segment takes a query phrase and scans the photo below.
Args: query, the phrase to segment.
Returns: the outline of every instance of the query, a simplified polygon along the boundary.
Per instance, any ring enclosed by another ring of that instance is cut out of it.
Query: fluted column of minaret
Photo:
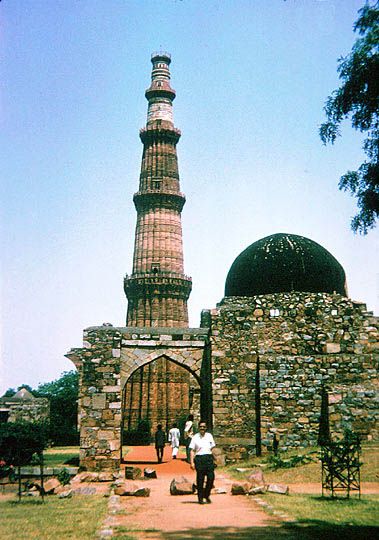
[[[157,53],[152,56],[152,82],[145,94],[148,101],[147,125],[139,133],[144,146],[142,159],[139,190],[134,196],[137,215],[132,275],[125,278],[124,287],[128,302],[127,326],[188,326],[188,317],[187,302],[191,289],[191,279],[184,275],[181,217],[181,211],[185,202],[185,197],[180,191],[176,145],[180,137],[180,131],[174,127],[173,119],[172,102],[175,97],[175,91],[171,88],[169,66],[171,60],[167,53]]]

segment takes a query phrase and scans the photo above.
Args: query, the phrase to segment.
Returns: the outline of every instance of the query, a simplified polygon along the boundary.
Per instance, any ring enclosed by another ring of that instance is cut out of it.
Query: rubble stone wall
[[[336,435],[348,428],[358,431],[365,439],[378,438],[378,372],[379,344],[378,319],[368,312],[365,305],[336,294],[283,293],[254,297],[227,297],[213,310],[209,312],[211,330],[213,413],[215,435],[221,437],[255,437],[255,390],[258,361],[263,445],[270,446],[276,432],[282,448],[307,446],[316,444],[321,405],[321,386],[325,385],[329,393],[331,431]]]
[[[9,414],[7,422],[41,422],[49,419],[50,411],[50,404],[47,398],[20,399],[6,398],[0,399],[0,406],[3,411],[7,410]]]

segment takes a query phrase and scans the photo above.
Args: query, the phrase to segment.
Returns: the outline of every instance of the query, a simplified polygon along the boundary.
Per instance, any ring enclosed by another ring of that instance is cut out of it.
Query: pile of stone
[[[28,488],[22,494],[22,496],[30,496],[51,495],[58,495],[59,498],[69,498],[73,496],[73,491],[68,485],[64,485],[56,478],[51,478],[42,484],[38,481],[33,482],[28,484]]]
[[[115,481],[114,486],[114,494],[121,496],[150,497],[150,488],[136,484],[132,481],[139,479],[152,479],[157,478],[157,474],[155,469],[149,468],[145,468],[143,472],[143,478],[141,478],[142,472],[140,468],[129,466],[125,468],[125,480],[120,478]]]
[[[258,468],[251,471],[247,476],[246,480],[239,482],[234,482],[231,487],[231,491],[232,495],[255,495],[262,494],[269,492],[280,494],[288,495],[289,491],[289,487],[286,485],[273,483],[267,484],[264,479],[263,473],[261,469]]]
[[[72,482],[112,482],[120,477],[120,473],[116,472],[91,472],[83,471],[75,476],[72,480]]]

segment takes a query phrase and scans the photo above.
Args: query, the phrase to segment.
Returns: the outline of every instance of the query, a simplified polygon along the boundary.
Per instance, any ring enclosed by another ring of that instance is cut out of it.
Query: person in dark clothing
[[[162,424],[158,424],[157,426],[157,430],[155,434],[155,445],[157,456],[158,463],[162,463],[163,456],[165,444],[166,442],[166,435],[164,431],[162,429]]]

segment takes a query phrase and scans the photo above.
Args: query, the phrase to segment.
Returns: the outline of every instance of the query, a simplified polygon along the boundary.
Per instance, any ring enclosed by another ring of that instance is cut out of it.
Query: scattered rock
[[[54,494],[58,495],[68,490],[69,488],[69,486],[67,485],[62,485],[61,483],[61,485],[56,488],[55,487]]]
[[[247,476],[247,481],[254,487],[261,486],[265,484],[263,473],[262,469],[256,468]]]
[[[260,485],[262,486],[256,486],[249,489],[248,494],[251,495],[262,494],[266,492],[267,490],[265,485]]]
[[[145,487],[141,487],[131,482],[124,482],[124,483],[115,487],[114,491],[115,495],[125,496],[146,497],[150,497],[150,489]]]
[[[216,447],[212,449],[212,452],[214,460],[216,466],[225,466],[225,455],[221,449]]]
[[[62,499],[65,498],[71,498],[73,495],[73,490],[71,489],[67,489],[69,490],[62,491],[62,492],[58,494],[58,498]]]
[[[192,494],[195,492],[194,485],[184,477],[179,477],[181,478],[175,478],[171,481],[170,486],[170,494],[173,495],[183,495]]]
[[[78,482],[76,481],[83,482],[98,482],[99,480],[99,473],[95,472],[93,472],[83,471],[75,476],[72,480],[74,482]]]
[[[123,484],[124,483],[124,479],[120,478],[119,478],[115,480],[114,485],[115,486],[119,486]]]
[[[141,477],[142,472],[140,468],[136,467],[126,467],[125,470],[125,478],[130,480],[134,480]]]
[[[249,491],[253,486],[248,482],[234,482],[231,487],[231,491],[232,495],[245,495],[249,493]]]
[[[212,491],[213,493],[218,494],[225,494],[227,493],[227,489],[226,488],[218,487],[219,488],[214,488]]]
[[[21,496],[24,497],[35,497],[40,495],[39,491],[38,490],[32,491],[33,490],[29,490],[21,493]]]
[[[289,487],[285,485],[279,484],[269,484],[267,487],[267,491],[270,492],[280,494],[288,495],[289,491]]]
[[[61,484],[58,479],[54,478],[52,478],[50,479],[44,483],[43,487],[45,495],[46,494],[53,494],[57,488],[61,486]]]
[[[151,468],[145,468],[144,471],[144,477],[149,478],[157,478],[157,474],[155,470]]]
[[[98,481],[101,482],[109,482],[114,480],[114,476],[112,472],[102,472],[98,474]]]
[[[94,487],[89,487],[85,486],[87,487],[80,487],[82,488],[75,489],[75,493],[77,493],[83,495],[92,495],[96,494],[96,488]]]

